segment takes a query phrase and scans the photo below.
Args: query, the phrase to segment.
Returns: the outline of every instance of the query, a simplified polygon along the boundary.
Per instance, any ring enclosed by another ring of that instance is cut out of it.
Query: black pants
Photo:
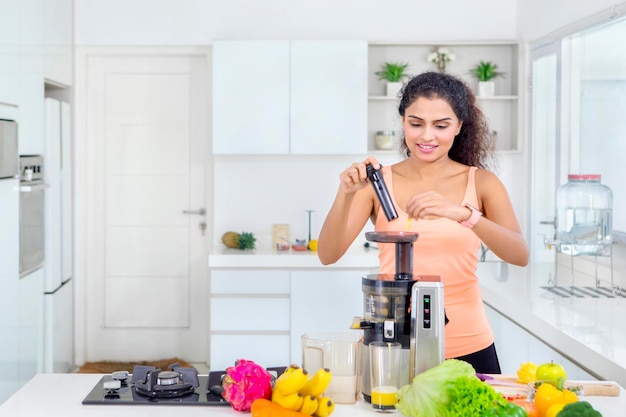
[[[490,374],[500,374],[501,371],[495,347],[495,344],[491,344],[489,347],[473,353],[455,358],[461,360],[465,361],[472,365],[477,373]]]

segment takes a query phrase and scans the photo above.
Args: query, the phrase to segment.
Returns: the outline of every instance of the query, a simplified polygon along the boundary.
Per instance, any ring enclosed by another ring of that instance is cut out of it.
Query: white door
[[[184,211],[197,211],[208,208],[206,196],[211,174],[207,168],[209,143],[210,91],[210,72],[206,53],[172,49],[134,52],[118,48],[87,55],[84,61],[85,110],[84,131],[84,161],[80,162],[84,176],[85,244],[85,360],[149,360],[175,356],[191,362],[206,362],[208,355],[208,331],[207,232],[201,229],[203,224],[211,224],[206,214],[185,214]]]

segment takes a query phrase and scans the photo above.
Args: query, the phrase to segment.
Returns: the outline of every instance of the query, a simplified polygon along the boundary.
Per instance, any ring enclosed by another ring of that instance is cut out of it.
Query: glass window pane
[[[573,120],[573,131],[578,131],[578,162],[572,164],[572,169],[577,169],[577,173],[602,174],[602,183],[611,187],[614,193],[613,213],[626,213],[626,193],[622,192],[620,185],[626,175],[626,165],[623,158],[626,153],[626,49],[622,41],[626,38],[626,19],[614,23],[590,30],[576,36],[573,44],[578,49],[574,52],[578,57],[578,68],[574,69],[573,74],[579,73],[578,85],[579,97],[572,97],[577,101],[578,120]],[[626,217],[613,215],[613,228],[626,233]]]

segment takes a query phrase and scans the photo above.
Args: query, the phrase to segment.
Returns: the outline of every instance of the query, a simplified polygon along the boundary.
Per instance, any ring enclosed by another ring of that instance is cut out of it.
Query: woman
[[[529,252],[507,192],[500,180],[491,172],[485,169],[493,152],[488,125],[469,87],[460,79],[444,73],[428,72],[414,77],[404,88],[398,109],[402,120],[403,139],[401,150],[406,158],[400,162],[383,169],[383,175],[399,217],[391,222],[387,221],[373,188],[367,181],[366,165],[371,163],[376,170],[381,166],[373,156],[353,164],[340,174],[340,185],[335,200],[325,221],[318,240],[318,256],[323,264],[331,264],[340,259],[364,227],[369,218],[374,224],[376,231],[410,231],[420,233],[414,245],[413,275],[440,275],[444,284],[444,304],[449,321],[445,329],[446,358],[464,359],[481,373],[500,373],[493,335],[485,314],[477,279],[475,275],[481,241],[503,261],[520,266],[527,266]],[[379,244],[380,274],[395,273],[394,244]]]

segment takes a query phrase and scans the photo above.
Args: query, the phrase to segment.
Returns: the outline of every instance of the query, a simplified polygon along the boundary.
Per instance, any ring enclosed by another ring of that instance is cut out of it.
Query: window
[[[626,190],[621,184],[626,174],[626,67],[626,48],[622,45],[626,35],[626,19],[614,10],[591,25],[587,23],[531,46],[530,134],[531,185],[529,239],[533,261],[555,261],[555,251],[546,249],[544,235],[548,240],[554,237],[555,200],[557,187],[566,182],[568,173],[601,174],[603,183],[613,189],[613,237],[614,241],[613,260],[623,258],[622,253],[626,253],[626,211]],[[626,268],[616,263],[613,268],[623,285],[626,281]],[[603,259],[592,259],[591,262],[609,263]]]

